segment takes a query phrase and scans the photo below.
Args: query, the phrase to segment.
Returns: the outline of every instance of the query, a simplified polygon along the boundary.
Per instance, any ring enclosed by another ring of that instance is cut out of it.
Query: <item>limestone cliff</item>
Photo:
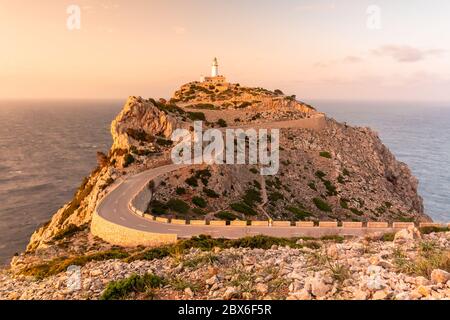
[[[429,220],[423,212],[422,200],[417,193],[417,182],[406,165],[398,162],[372,130],[365,128],[352,128],[327,118],[324,130],[317,131],[304,128],[282,129],[281,142],[281,159],[282,165],[279,175],[263,181],[253,173],[254,169],[250,166],[228,166],[208,168],[208,183],[199,176],[200,184],[194,187],[186,183],[191,174],[190,169],[167,178],[167,183],[159,186],[157,192],[162,205],[171,198],[182,198],[191,208],[187,215],[207,214],[214,219],[219,211],[226,211],[240,218],[264,218],[264,210],[276,219],[316,219],[391,220],[395,219],[414,220]],[[238,126],[252,124],[256,126],[262,123],[281,120],[306,119],[318,114],[314,108],[278,91],[274,92],[259,88],[246,88],[236,84],[225,88],[206,88],[192,82],[179,89],[170,101],[130,97],[121,112],[111,124],[113,143],[111,150],[96,170],[85,180],[72,201],[60,209],[47,224],[37,230],[32,236],[28,247],[30,251],[48,246],[54,239],[89,224],[95,207],[113,182],[123,176],[167,162],[172,143],[168,138],[176,127],[190,128],[193,120],[203,120],[208,127]],[[208,204],[201,210],[196,210],[191,200],[195,196],[208,198]],[[242,203],[250,207],[250,216],[242,210]],[[186,189],[186,193],[182,195],[175,193],[178,187]],[[262,204],[265,193],[268,199]],[[234,205],[241,202],[241,207]]]
[[[175,127],[182,126],[175,116],[160,108],[162,104],[153,100],[146,100],[139,97],[130,97],[125,104],[124,108],[111,124],[111,132],[113,139],[113,144],[109,153],[89,177],[85,178],[72,200],[57,211],[50,221],[35,231],[26,250],[33,250],[46,247],[52,243],[52,239],[86,226],[90,223],[95,207],[113,182],[124,174],[138,170],[139,162],[151,166],[156,158],[163,158],[163,149],[167,147],[165,138],[169,137]]]

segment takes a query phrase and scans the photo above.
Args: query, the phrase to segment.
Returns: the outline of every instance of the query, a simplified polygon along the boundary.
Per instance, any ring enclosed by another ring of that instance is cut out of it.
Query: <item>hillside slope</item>
[[[275,176],[263,178],[255,173],[258,167],[249,165],[223,166],[200,166],[182,170],[158,182],[156,186],[156,201],[149,206],[149,210],[165,216],[190,217],[257,219],[267,218],[264,211],[275,219],[302,220],[331,219],[364,221],[369,220],[401,220],[408,221],[431,220],[424,214],[422,200],[417,193],[417,182],[406,165],[397,161],[390,151],[383,145],[377,134],[368,128],[350,127],[327,118],[320,130],[301,128],[282,129],[280,143],[280,172]],[[83,183],[73,200],[60,209],[47,224],[38,229],[31,238],[28,250],[32,251],[49,246],[55,237],[61,238],[89,225],[94,208],[114,181],[128,175],[170,162],[171,134],[175,128],[191,129],[193,120],[203,120],[205,127],[248,126],[258,126],[287,120],[311,118],[319,114],[313,107],[298,101],[292,96],[259,88],[249,88],[233,85],[225,90],[204,88],[195,83],[190,83],[177,90],[170,101],[130,97],[121,112],[112,123],[113,146],[107,155],[99,155],[99,165]],[[179,212],[166,203],[173,199],[184,201],[190,209]],[[193,197],[200,197],[205,201],[201,206]]]

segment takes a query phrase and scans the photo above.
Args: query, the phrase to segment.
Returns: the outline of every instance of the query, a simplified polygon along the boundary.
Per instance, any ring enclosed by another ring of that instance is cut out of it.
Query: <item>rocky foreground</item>
[[[226,242],[205,237],[181,241],[178,245],[122,253],[117,247],[115,253],[120,259],[88,262],[83,265],[83,259],[77,258],[70,261],[81,266],[80,289],[70,285],[69,277],[73,280],[73,276],[64,271],[50,276],[51,264],[44,268],[39,266],[39,273],[34,273],[32,268],[25,269],[17,267],[13,270],[3,271],[0,276],[0,299],[286,299],[290,300],[303,299],[325,300],[330,299],[378,299],[407,300],[450,299],[450,231],[422,235],[416,228],[402,230],[394,235],[375,234],[362,238],[344,239],[336,236],[323,239],[299,239],[293,240],[258,237]]]

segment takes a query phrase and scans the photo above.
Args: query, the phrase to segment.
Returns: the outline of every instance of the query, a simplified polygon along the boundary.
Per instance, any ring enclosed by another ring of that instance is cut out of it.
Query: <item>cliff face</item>
[[[138,170],[139,166],[152,166],[157,158],[164,159],[164,150],[167,146],[160,146],[166,137],[170,137],[172,130],[178,126],[182,126],[176,116],[172,116],[168,113],[158,109],[156,101],[143,99],[138,97],[130,97],[121,112],[111,124],[111,132],[113,139],[113,144],[109,153],[94,171],[83,182],[71,201],[58,210],[49,222],[35,231],[31,237],[27,250],[33,250],[45,248],[52,243],[52,239],[88,226],[91,220],[95,207],[108,190],[110,185],[124,174]]]
[[[280,169],[276,176],[260,177],[258,165],[235,165],[231,166],[203,165],[193,172],[190,168],[183,169],[166,176],[156,186],[156,200],[149,205],[149,212],[173,217],[184,218],[203,219],[205,214],[209,219],[237,218],[243,220],[267,219],[267,215],[276,220],[331,220],[354,221],[410,221],[429,220],[423,213],[422,199],[417,195],[417,182],[406,165],[397,161],[391,153],[382,143],[376,133],[369,129],[348,127],[328,118],[322,130],[295,128],[281,130],[280,147]],[[173,211],[168,204],[173,199],[181,199],[192,208],[190,212],[181,214]],[[202,197],[206,203],[201,210],[196,209],[196,197]],[[180,196],[180,187],[184,190]]]
[[[281,166],[279,174],[262,181],[259,175],[254,175],[252,166],[221,166],[199,167],[209,171],[207,181],[200,176],[198,187],[190,186],[185,180],[193,175],[189,169],[165,178],[166,183],[157,186],[157,197],[163,204],[171,198],[180,198],[192,208],[186,215],[197,216],[202,213],[216,219],[219,211],[228,211],[234,216],[251,219],[264,218],[266,212],[276,219],[312,220],[320,219],[385,220],[425,220],[430,219],[423,214],[422,200],[417,193],[417,182],[406,165],[397,161],[374,132],[366,128],[352,128],[327,119],[323,130],[318,131],[302,128],[283,129],[281,135]],[[168,140],[175,127],[190,128],[193,120],[204,119],[209,127],[229,125],[236,126],[281,120],[306,119],[318,114],[314,108],[285,95],[258,88],[247,88],[236,85],[216,92],[216,89],[197,89],[197,85],[187,84],[175,93],[170,102],[130,97],[121,112],[111,124],[113,144],[109,153],[94,172],[85,180],[72,201],[60,209],[47,224],[39,229],[32,235],[28,249],[32,251],[50,245],[55,237],[61,237],[89,224],[96,206],[113,182],[122,176],[157,166],[168,161],[172,142]],[[196,211],[191,199],[196,195],[208,199],[207,207]],[[243,202],[253,210],[249,216],[233,204]],[[182,196],[176,193],[177,186],[187,190]]]
[[[130,97],[127,101],[123,109],[113,121],[111,125],[111,132],[113,139],[112,150],[120,149],[127,150],[134,145],[147,139],[144,135],[161,136],[167,138],[171,135],[173,131],[177,126],[177,121],[174,117],[159,109],[154,102],[137,97]],[[134,131],[137,135],[132,135]],[[148,141],[152,138],[149,136]],[[141,137],[138,136],[141,132]]]

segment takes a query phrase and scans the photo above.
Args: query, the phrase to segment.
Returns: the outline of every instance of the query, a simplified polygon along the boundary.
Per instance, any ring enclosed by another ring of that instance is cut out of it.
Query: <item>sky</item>
[[[276,0],[147,0],[70,0],[0,0],[0,99],[85,99],[124,98],[131,95],[168,98],[183,83],[199,79],[200,75],[209,73],[213,56],[218,58],[220,71],[229,81],[247,86],[259,86],[270,89],[280,89],[301,99],[401,100],[450,101],[450,1],[446,0]],[[80,9],[80,29],[67,28],[73,25],[74,11],[67,10],[72,4]]]

